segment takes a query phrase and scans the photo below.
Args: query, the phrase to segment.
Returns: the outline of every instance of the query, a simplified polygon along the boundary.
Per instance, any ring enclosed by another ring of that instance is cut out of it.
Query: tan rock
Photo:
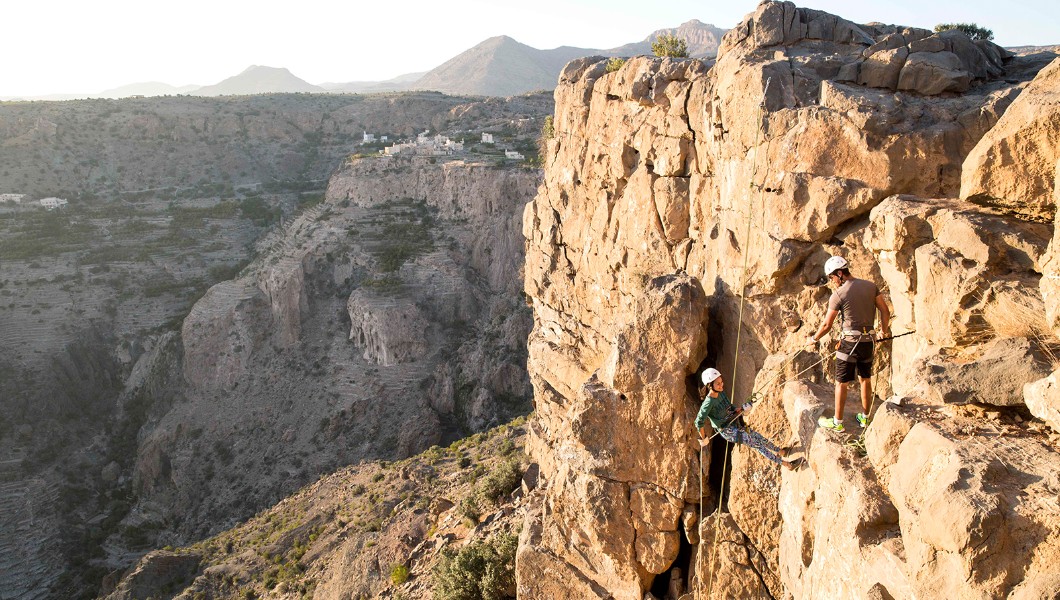
[[[1058,216],[1056,225],[1054,227],[1054,234],[1047,251],[1040,261],[1042,276],[1040,283],[1040,289],[1045,309],[1046,326],[1052,329],[1055,335],[1060,336],[1060,216]],[[1058,162],[1056,191],[1053,196],[1060,201],[1060,161]]]
[[[520,584],[536,585],[547,571],[597,586],[584,594],[640,599],[655,577],[687,567],[671,556],[680,521],[697,557],[687,569],[693,592],[703,593],[712,574],[710,597],[753,597],[765,590],[774,598],[837,589],[836,597],[929,595],[918,572],[936,569],[925,557],[910,563],[900,523],[918,504],[898,505],[889,487],[902,476],[903,447],[918,414],[882,409],[868,458],[817,429],[816,418],[831,411],[833,387],[825,376],[827,355],[809,357],[796,346],[822,320],[829,291],[822,284],[821,266],[831,252],[845,254],[859,275],[878,281],[895,306],[895,324],[918,331],[880,352],[880,390],[909,391],[924,378],[916,367],[924,357],[945,357],[945,367],[980,356],[1002,323],[990,313],[1037,284],[1047,238],[1045,228],[986,213],[973,204],[955,200],[964,158],[1012,101],[1014,85],[992,79],[992,47],[971,44],[986,57],[981,66],[962,41],[920,30],[853,23],[783,2],[766,2],[728,35],[711,71],[655,59],[635,59],[610,75],[589,60],[571,63],[557,88],[556,138],[548,146],[548,169],[538,195],[523,214],[528,256],[524,282],[536,313],[528,366],[535,389],[535,412],[527,451],[541,465],[543,500],[533,539],[521,551]],[[711,525],[697,518],[696,504],[710,507],[722,485],[705,467],[724,457],[702,453],[706,490],[700,490],[698,452],[688,449],[696,371],[708,364],[726,372],[734,399],[760,392],[763,401],[747,418],[748,425],[779,443],[798,437],[814,468],[790,475],[742,446],[733,451],[723,534],[733,533],[724,568],[704,566]],[[984,78],[974,94],[930,96],[839,83],[829,78],[861,74],[868,59],[890,62],[912,44],[924,55],[948,55],[959,73],[948,80],[928,76],[930,57],[910,76],[913,88],[936,92]],[[847,427],[856,430],[854,397],[848,405]],[[1053,542],[1027,542],[1049,556]],[[1027,577],[1037,577],[1043,563],[1036,557]],[[647,505],[666,507],[665,519]],[[741,570],[751,560],[757,575]],[[696,327],[710,327],[709,341]]]
[[[909,54],[898,78],[897,90],[912,91],[927,95],[935,95],[947,92],[962,92],[968,89],[973,78],[971,74],[965,70],[959,57],[953,52],[917,52]]]
[[[1002,406],[1024,405],[1025,384],[1030,381],[1037,381],[1049,373],[1050,365],[1045,354],[1038,350],[1034,342],[1026,338],[996,339],[985,345],[983,356],[974,360],[957,364],[949,364],[945,362],[928,362],[924,369],[925,395],[927,399],[940,403],[961,403],[974,402]]]
[[[564,557],[583,575],[619,597],[639,598],[654,574],[666,571],[678,554],[680,539],[678,527],[686,498],[697,499],[699,492],[695,473],[688,468],[696,462],[692,441],[692,408],[686,396],[686,377],[695,371],[705,350],[705,298],[687,276],[673,276],[649,281],[598,373],[586,382],[577,396],[559,400],[564,404],[538,403],[542,427],[566,429],[562,443],[544,442],[539,447],[542,478],[549,482],[544,499],[555,515],[544,524],[538,545],[519,552]],[[593,549],[592,555],[605,558],[589,563],[570,553],[567,537],[554,527],[559,523],[577,524],[581,543]],[[540,562],[536,557],[518,565],[520,587],[537,576],[531,566]],[[683,452],[675,453],[673,439],[683,440]],[[590,513],[580,513],[580,506],[593,506]],[[675,332],[682,343],[672,344]]]
[[[1043,420],[1055,431],[1060,432],[1060,370],[1055,370],[1048,376],[1034,382],[1025,384],[1023,388],[1024,403],[1033,415]]]
[[[1021,93],[990,132],[982,138],[965,160],[962,170],[960,196],[982,204],[997,206],[1037,220],[1051,220],[1056,211],[1055,185],[1060,149],[1060,58],[1041,70],[1035,78]]]
[[[1007,493],[997,493],[998,486],[1012,485],[1028,494],[1034,494],[1036,488],[1056,485],[1060,454],[1053,452],[1040,457],[1044,460],[1031,463],[1018,459],[1019,453],[1042,447],[1035,441],[1016,441],[1007,446],[999,442],[968,441],[959,443],[931,425],[920,423],[912,428],[900,448],[899,459],[890,472],[889,490],[901,515],[901,530],[914,593],[932,595],[955,593],[982,595],[1003,595],[1020,580],[1030,580],[1053,571],[1050,561],[1060,549],[1060,508],[1041,505],[1028,506]],[[1015,551],[1029,543],[1035,548],[1028,552]],[[1014,470],[1007,466],[1016,460],[1020,460],[1020,468]]]
[[[890,89],[897,89],[900,73],[910,51],[904,46],[900,46],[896,48],[877,51],[872,54],[862,63],[857,81],[859,84],[874,87]]]

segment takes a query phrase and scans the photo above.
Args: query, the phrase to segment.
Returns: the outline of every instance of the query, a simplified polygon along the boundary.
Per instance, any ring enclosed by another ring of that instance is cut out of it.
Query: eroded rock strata
[[[570,62],[556,90],[555,137],[547,143],[545,182],[522,218],[527,245],[525,288],[535,310],[528,357],[536,411],[529,425],[528,452],[540,466],[542,485],[522,535],[517,566],[520,597],[644,598],[688,589],[700,597],[1039,597],[1056,587],[1055,562],[1060,556],[1060,455],[1056,427],[1057,157],[1054,61],[1012,56],[989,42],[973,42],[962,34],[856,23],[786,2],[764,2],[724,39],[715,63],[639,57],[609,74],[602,59]],[[849,443],[859,432],[848,402],[848,437],[817,431],[815,418],[830,409],[830,364],[799,346],[822,320],[828,294],[821,265],[833,252],[846,256],[855,275],[878,281],[894,311],[893,331],[912,332],[879,352],[875,379],[878,396],[901,402],[880,408],[860,451]],[[743,446],[732,450],[731,471],[723,478],[724,444],[699,453],[693,428],[696,375],[707,365],[722,369],[735,399],[760,399],[747,423],[779,443],[797,443],[809,466],[787,474]]]

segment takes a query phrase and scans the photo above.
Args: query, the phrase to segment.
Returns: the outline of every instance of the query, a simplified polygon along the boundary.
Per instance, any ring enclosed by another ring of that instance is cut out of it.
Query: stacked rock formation
[[[1056,427],[1057,269],[1060,234],[1052,223],[1057,200],[1055,77],[1059,62],[1009,56],[993,44],[973,42],[963,35],[856,23],[786,2],[766,2],[724,38],[716,63],[636,57],[611,74],[601,58],[569,63],[556,90],[555,138],[549,141],[544,185],[523,216],[527,249],[525,289],[535,308],[528,360],[536,407],[527,448],[540,467],[543,485],[521,539],[518,564],[519,593],[526,598],[663,596],[672,581],[700,597],[785,596],[870,597],[1027,595],[1049,589],[1060,547],[1057,433],[1023,411],[1029,409]],[[865,441],[867,457],[814,427],[829,405],[826,368],[799,345],[821,322],[828,294],[821,267],[830,254],[844,254],[856,275],[877,281],[894,309],[894,332],[914,331],[878,355],[877,391],[903,402],[881,410]],[[723,451],[698,452],[694,427],[697,373],[708,365],[722,369],[736,400],[760,396],[748,424],[780,443],[797,442],[810,467],[781,479],[778,468],[742,446],[732,451],[731,476],[722,478]]]

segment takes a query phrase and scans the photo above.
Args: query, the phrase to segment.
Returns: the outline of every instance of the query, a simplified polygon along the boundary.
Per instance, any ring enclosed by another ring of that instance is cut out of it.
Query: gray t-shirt
[[[861,279],[851,278],[830,295],[829,309],[841,311],[843,318],[843,331],[865,331],[874,328],[876,310],[875,299],[880,292],[873,282]]]

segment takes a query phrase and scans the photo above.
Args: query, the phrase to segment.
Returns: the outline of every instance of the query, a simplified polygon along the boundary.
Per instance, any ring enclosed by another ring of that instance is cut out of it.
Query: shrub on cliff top
[[[625,64],[626,60],[625,58],[613,57],[608,60],[605,67],[605,72],[610,73],[617,71]]]
[[[434,598],[441,600],[477,600],[481,599],[496,600],[503,598],[514,597],[515,587],[514,565],[518,541],[515,535],[503,534],[482,542],[472,543],[457,552],[449,549],[443,550],[441,558],[434,570],[436,584]]]
[[[689,57],[687,45],[685,40],[674,35],[664,34],[658,37],[651,45],[653,53],[658,57],[685,58]]]
[[[968,35],[972,40],[992,40],[994,36],[992,30],[980,26],[974,23],[940,23],[933,28],[936,33],[944,31],[953,30],[961,31]]]

